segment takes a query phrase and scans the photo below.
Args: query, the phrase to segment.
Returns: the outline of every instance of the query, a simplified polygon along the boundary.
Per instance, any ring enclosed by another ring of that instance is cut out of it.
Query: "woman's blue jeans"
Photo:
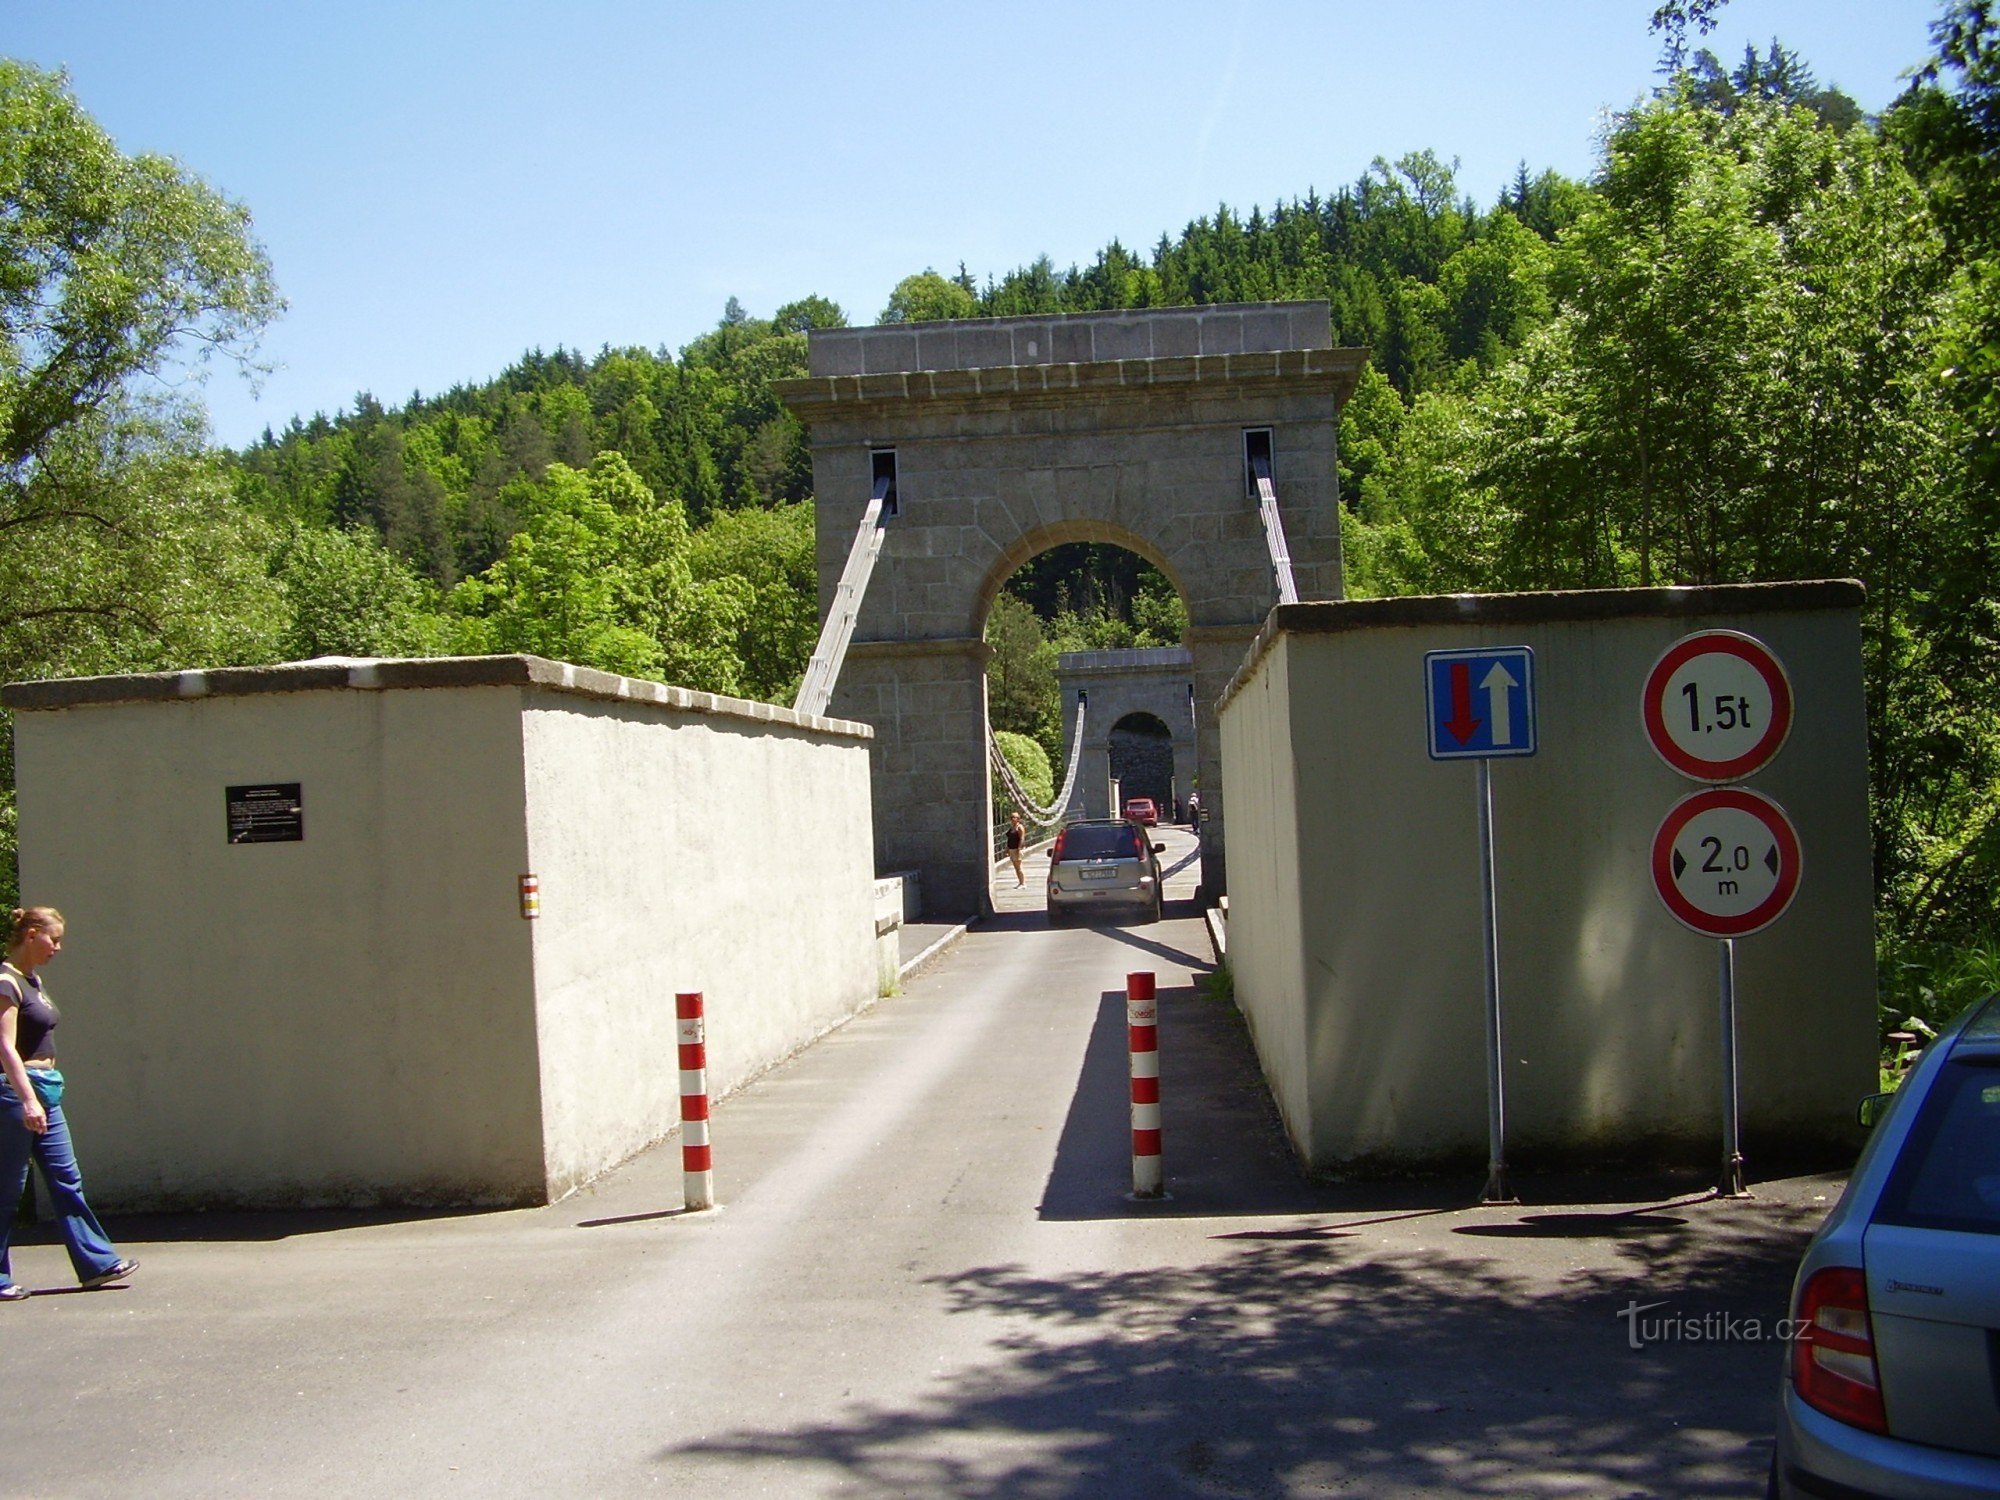
[[[49,1202],[79,1281],[110,1270],[121,1259],[84,1197],[82,1180],[60,1104],[47,1110],[48,1128],[41,1136],[31,1133],[22,1122],[20,1101],[4,1078],[0,1078],[0,1206],[0,1286],[11,1281],[9,1254],[16,1211],[27,1181],[31,1156],[40,1169]]]

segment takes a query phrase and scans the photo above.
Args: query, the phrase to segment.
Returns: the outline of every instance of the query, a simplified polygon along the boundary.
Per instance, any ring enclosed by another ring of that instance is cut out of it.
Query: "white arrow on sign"
[[[1517,680],[1507,669],[1504,662],[1496,661],[1481,681],[1481,688],[1488,694],[1491,729],[1491,741],[1495,746],[1504,747],[1513,743],[1510,709],[1509,690],[1519,685]]]

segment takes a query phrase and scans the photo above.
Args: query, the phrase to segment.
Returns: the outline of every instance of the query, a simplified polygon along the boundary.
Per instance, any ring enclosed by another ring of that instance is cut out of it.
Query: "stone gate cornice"
[[[1070,405],[1080,396],[1107,403],[1187,396],[1197,386],[1206,394],[1262,397],[1274,392],[1328,394],[1340,405],[1351,394],[1370,355],[1366,348],[1310,348],[1247,353],[1123,359],[1065,364],[1036,364],[801,377],[772,382],[774,391],[796,415],[809,422],[827,418],[875,415],[917,407],[948,413],[983,409]]]

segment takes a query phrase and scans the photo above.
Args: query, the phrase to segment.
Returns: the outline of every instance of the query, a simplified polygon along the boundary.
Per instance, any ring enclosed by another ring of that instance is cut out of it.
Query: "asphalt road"
[[[860,1018],[719,1106],[713,1123],[720,1211],[682,1216],[677,1150],[657,1149],[551,1209],[452,1216],[238,1215],[114,1221],[112,1229],[145,1266],[128,1288],[0,1305],[0,1496],[714,1495],[833,1496],[1749,1495],[1760,1492],[1781,1350],[1742,1320],[1780,1317],[1790,1264],[1838,1183],[1819,1178],[1762,1184],[1751,1202],[1702,1200],[1697,1185],[1521,1181],[1525,1209],[1470,1208],[1477,1181],[1334,1189],[1297,1180],[1235,1012],[1196,988],[1208,954],[1201,923],[1185,905],[1156,927],[1049,930],[1033,908],[997,916]],[[1121,983],[1133,968],[1154,969],[1161,989],[1168,1202],[1129,1202]],[[16,1275],[33,1286],[68,1282],[63,1253],[43,1236],[16,1250]],[[88,1169],[88,1071],[77,1068],[76,1121]],[[1637,1303],[1657,1337],[1630,1348]]]

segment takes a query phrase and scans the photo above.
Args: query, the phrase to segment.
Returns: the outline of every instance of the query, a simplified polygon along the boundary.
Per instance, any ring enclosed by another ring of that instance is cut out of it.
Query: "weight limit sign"
[[[1651,864],[1656,891],[1671,914],[1691,930],[1717,938],[1735,938],[1763,929],[1784,913],[1797,891],[1802,870],[1798,835],[1781,806],[1762,794],[1737,786],[1695,792],[1674,805],[1662,822],[1653,842]]]
[[[1746,778],[1771,760],[1782,746],[1792,725],[1793,701],[1789,680],[1776,657],[1762,642],[1739,632],[1712,629],[1685,637],[1668,647],[1649,673],[1642,698],[1642,715],[1647,738],[1660,757],[1678,773],[1700,781],[1727,782]]]

